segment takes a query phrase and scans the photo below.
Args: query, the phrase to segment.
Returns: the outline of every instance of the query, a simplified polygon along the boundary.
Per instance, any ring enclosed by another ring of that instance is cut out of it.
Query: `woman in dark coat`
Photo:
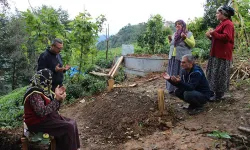
[[[52,94],[51,89],[52,80],[51,71],[47,69],[42,69],[35,74],[31,80],[32,81],[31,85],[27,90],[24,96],[24,120],[30,132],[36,132],[34,133],[41,132],[47,133],[50,135],[54,136],[56,141],[56,150],[79,150],[80,146],[78,131],[76,122],[74,120],[61,116],[58,112],[60,107],[60,103],[65,99],[66,95],[65,88],[63,87],[57,87],[54,94]]]
[[[214,93],[215,95],[209,99],[212,101],[218,100],[220,99],[224,96],[224,92],[228,91],[229,87],[230,73],[230,65],[231,65],[233,49],[234,45],[234,26],[231,20],[231,16],[235,15],[234,14],[234,9],[228,6],[222,6],[217,9],[216,17],[220,22],[220,24],[215,28],[217,29],[210,29],[206,34],[206,35],[212,42],[212,44],[210,52],[210,56],[207,67],[207,78],[209,82],[210,88]]]

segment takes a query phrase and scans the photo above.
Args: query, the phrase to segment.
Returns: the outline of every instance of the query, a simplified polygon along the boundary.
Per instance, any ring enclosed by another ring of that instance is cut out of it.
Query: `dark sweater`
[[[203,94],[208,98],[209,98],[211,93],[208,82],[203,71],[199,66],[196,65],[195,64],[189,73],[186,70],[182,69],[181,72],[181,82],[180,82],[177,84],[175,84],[170,81],[169,82],[179,88],[185,91],[192,91],[194,90],[199,92]]]
[[[52,88],[54,88],[58,85],[62,85],[63,79],[63,72],[56,72],[55,69],[58,63],[59,64],[61,68],[63,65],[62,59],[60,54],[55,54],[50,51],[50,47],[48,47],[40,56],[38,60],[38,66],[37,71],[45,68],[49,69],[53,72],[52,79]]]

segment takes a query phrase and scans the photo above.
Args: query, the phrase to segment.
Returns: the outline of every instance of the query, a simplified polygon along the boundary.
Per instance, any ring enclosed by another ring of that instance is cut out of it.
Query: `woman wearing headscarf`
[[[206,34],[207,37],[212,41],[212,45],[210,51],[210,57],[208,61],[207,68],[207,79],[208,79],[211,90],[214,92],[214,96],[209,99],[212,101],[218,100],[220,99],[224,96],[224,92],[225,92],[229,89],[230,75],[230,67],[232,59],[232,55],[234,44],[234,26],[231,20],[231,16],[235,15],[234,14],[234,9],[228,6],[222,6],[217,9],[216,16],[217,18],[220,22],[216,29],[210,29]]]
[[[195,45],[195,41],[192,32],[188,31],[186,27],[186,23],[182,20],[177,20],[175,23],[176,31],[173,35],[168,37],[170,44],[169,60],[168,65],[167,71],[170,76],[179,76],[180,74],[181,69],[180,65],[182,57],[183,56],[187,54],[191,54],[191,47],[192,49]],[[177,88],[168,82],[166,82],[167,89],[170,94],[174,93],[174,90]]]
[[[51,90],[52,84],[52,72],[47,69],[42,69],[35,74],[32,78],[30,87],[27,90],[24,96],[24,120],[30,132],[44,132],[55,137],[56,143],[56,150],[76,150],[80,148],[79,136],[76,122],[74,120],[61,116],[58,112],[60,107],[60,103],[65,99],[66,95],[65,88],[59,86],[55,89],[55,93],[52,94]]]

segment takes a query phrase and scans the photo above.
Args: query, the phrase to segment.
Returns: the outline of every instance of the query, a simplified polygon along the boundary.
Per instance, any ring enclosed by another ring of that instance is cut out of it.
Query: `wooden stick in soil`
[[[108,82],[108,92],[110,92],[114,87],[114,79],[109,79]]]
[[[164,94],[164,90],[163,89],[159,89],[158,92],[158,108],[161,116],[162,115],[163,115],[165,109]]]

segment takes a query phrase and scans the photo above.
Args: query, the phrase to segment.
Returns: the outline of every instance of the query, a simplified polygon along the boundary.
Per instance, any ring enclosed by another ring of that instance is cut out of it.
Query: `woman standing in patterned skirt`
[[[212,101],[215,101],[220,99],[224,96],[224,92],[228,91],[229,87],[230,73],[230,66],[232,59],[232,55],[234,44],[234,26],[231,20],[231,16],[235,15],[234,14],[234,9],[228,6],[222,6],[217,9],[216,16],[220,23],[216,28],[217,29],[210,29],[206,34],[206,35],[212,42],[212,44],[210,52],[210,56],[207,67],[207,78],[209,82],[210,88],[214,93],[215,95],[209,99]]]
[[[168,37],[170,44],[169,60],[168,64],[167,73],[171,76],[176,76],[180,75],[181,68],[180,65],[182,57],[183,56],[187,54],[191,54],[191,47],[192,49],[195,45],[195,41],[193,36],[191,32],[186,29],[186,23],[182,20],[177,20],[175,23],[176,31],[173,35]],[[169,93],[172,94],[176,88],[168,82],[166,82],[166,86]]]

